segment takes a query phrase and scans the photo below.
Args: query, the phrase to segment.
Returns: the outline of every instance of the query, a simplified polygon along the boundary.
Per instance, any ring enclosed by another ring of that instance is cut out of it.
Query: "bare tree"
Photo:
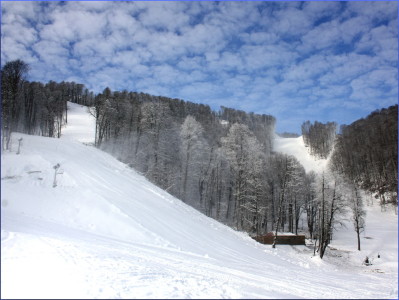
[[[29,70],[29,65],[19,59],[13,61],[7,62],[3,67],[1,71],[1,80],[2,85],[1,89],[2,103],[2,146],[4,150],[8,150],[11,137],[11,133],[16,130],[18,123],[18,116],[23,102],[20,99],[24,78]]]
[[[237,229],[242,229],[246,220],[246,215],[244,210],[254,205],[247,202],[254,202],[256,208],[259,198],[254,191],[259,173],[259,167],[261,164],[261,147],[256,138],[246,125],[238,124],[237,123],[232,125],[227,136],[222,139],[223,148],[230,165],[234,179],[234,217]],[[250,199],[255,199],[255,201],[251,201]]]
[[[359,251],[361,250],[360,233],[364,231],[365,225],[365,217],[366,213],[364,209],[363,202],[362,198],[356,185],[352,185],[352,194],[351,199],[350,206],[352,213],[352,219],[355,231],[357,235],[357,246]]]
[[[325,170],[318,178],[316,182],[317,186],[316,197],[318,204],[316,238],[318,242],[318,251],[320,258],[323,258],[326,250],[332,239],[333,232],[335,225],[338,221],[337,216],[346,212],[346,205],[342,187],[343,185],[342,178],[331,172]]]

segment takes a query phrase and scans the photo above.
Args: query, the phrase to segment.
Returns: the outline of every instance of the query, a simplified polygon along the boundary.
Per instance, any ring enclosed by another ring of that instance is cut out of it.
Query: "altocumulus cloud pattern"
[[[372,110],[397,103],[398,89],[397,61],[398,55],[397,2],[184,2],[2,2],[2,14],[1,57],[2,65],[9,60],[22,59],[31,65],[29,80],[46,82],[50,80],[79,82],[97,93],[108,86],[112,89],[144,92],[208,104],[215,110],[221,105],[258,113],[272,114],[277,117],[277,131],[299,131],[303,120],[335,121],[347,124],[368,114]]]

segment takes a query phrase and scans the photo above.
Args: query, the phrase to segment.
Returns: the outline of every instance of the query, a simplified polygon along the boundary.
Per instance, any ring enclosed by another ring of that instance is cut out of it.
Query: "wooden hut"
[[[282,233],[277,235],[276,244],[297,245],[305,245],[305,235],[286,234]],[[270,232],[264,235],[254,237],[255,240],[263,244],[273,244],[275,236],[273,232]]]

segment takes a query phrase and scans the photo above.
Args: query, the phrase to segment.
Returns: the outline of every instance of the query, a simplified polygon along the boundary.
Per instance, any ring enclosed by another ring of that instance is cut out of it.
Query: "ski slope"
[[[256,242],[243,233],[235,231],[207,217],[150,183],[145,178],[111,156],[91,146],[94,135],[94,121],[85,107],[69,103],[68,123],[60,140],[13,133],[11,152],[4,152],[1,156],[1,298],[80,298],[214,298],[397,298],[397,254],[391,252],[397,247],[397,227],[388,231],[381,223],[376,232],[367,232],[372,235],[384,232],[384,240],[394,239],[391,246],[382,257],[377,271],[351,258],[324,260],[312,256],[313,250],[305,246],[271,248]],[[387,227],[397,222],[397,215],[377,215],[378,220],[390,221]],[[16,156],[17,140],[23,138],[21,153]],[[57,186],[53,187],[55,170],[53,168],[58,162],[60,166],[56,179]],[[344,244],[351,252],[353,247]]]
[[[317,173],[321,173],[325,169],[327,165],[327,159],[316,159],[314,156],[310,155],[308,149],[305,145],[302,136],[295,138],[282,138],[275,134],[274,145],[274,151],[280,152],[289,155],[295,156],[305,169],[306,173],[307,172],[313,171]]]

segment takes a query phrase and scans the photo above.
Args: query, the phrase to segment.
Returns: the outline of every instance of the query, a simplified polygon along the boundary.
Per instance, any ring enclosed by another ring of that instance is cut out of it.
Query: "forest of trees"
[[[334,169],[342,174],[359,189],[363,189],[372,193],[379,197],[382,205],[389,203],[397,205],[398,176],[398,104],[385,109],[378,110],[372,113],[364,119],[361,119],[347,126],[342,126],[340,134],[338,135],[334,153],[331,159]]]
[[[277,133],[278,136],[285,138],[295,138],[300,137],[300,135],[296,133],[282,132],[284,133]]]
[[[335,140],[337,125],[335,122],[328,122],[325,124],[315,121],[313,125],[310,121],[307,121],[302,124],[301,128],[303,139],[305,144],[310,150],[310,154],[320,158],[327,158],[331,151],[332,151]]]
[[[113,92],[107,88],[102,93],[96,96],[93,112],[97,119],[96,134],[96,145],[102,149],[111,153],[143,174],[154,183],[204,213],[239,229],[257,233],[272,229],[268,225],[274,227],[273,222],[276,217],[277,203],[279,198],[278,173],[272,171],[273,166],[277,166],[281,156],[271,153],[275,119],[271,116],[254,114],[223,107],[220,112],[211,111],[209,106],[163,97],[156,97],[148,94],[129,92]],[[271,173],[275,176],[274,180],[270,180]]]
[[[6,63],[2,69],[2,151],[6,151],[13,131],[60,138],[63,125],[67,122],[67,101],[85,105],[96,120],[95,146],[110,153],[143,175],[155,184],[203,213],[238,230],[246,231],[252,235],[264,234],[270,231],[308,232],[308,236],[315,240],[315,249],[322,258],[332,238],[334,226],[339,222],[338,216],[351,212],[360,250],[359,233],[364,229],[364,212],[360,189],[376,193],[382,197],[382,202],[397,203],[397,106],[376,112],[364,119],[342,128],[342,133],[336,138],[336,123],[305,122],[302,126],[303,136],[313,155],[325,158],[333,150],[330,166],[321,174],[307,173],[295,157],[273,151],[273,143],[275,120],[273,116],[255,114],[224,107],[218,112],[212,111],[209,106],[170,98],[128,91],[112,91],[108,88],[96,95],[89,91],[81,84],[64,82],[58,83],[51,81],[46,84],[25,81],[25,76],[30,66],[18,60]]]

